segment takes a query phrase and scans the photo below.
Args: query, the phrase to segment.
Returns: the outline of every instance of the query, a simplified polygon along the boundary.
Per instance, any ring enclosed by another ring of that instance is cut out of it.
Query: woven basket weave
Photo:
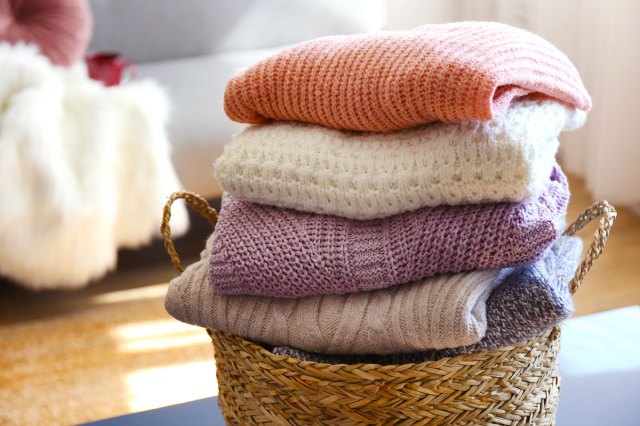
[[[554,425],[559,393],[558,354],[560,343],[560,326],[541,335],[516,345],[489,352],[481,352],[415,364],[389,365],[366,364],[332,365],[302,361],[282,355],[276,355],[259,346],[232,334],[208,330],[213,343],[217,369],[220,408],[229,425],[353,425],[357,424],[422,425],[521,425],[525,424]],[[592,220],[601,217],[594,239],[570,284],[571,292],[575,292],[593,263],[602,253],[616,214],[616,210],[604,200],[589,208],[565,231],[565,235],[572,235]],[[203,199],[194,193],[184,192],[171,195],[164,212],[162,232],[165,237],[165,246],[176,268],[183,270],[172,242],[169,229],[170,207],[173,201],[182,198],[207,218],[214,227],[218,215]]]

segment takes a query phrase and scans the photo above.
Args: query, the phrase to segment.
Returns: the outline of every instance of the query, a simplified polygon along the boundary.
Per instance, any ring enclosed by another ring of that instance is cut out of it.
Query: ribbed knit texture
[[[490,120],[505,111],[513,99],[531,93],[541,93],[583,110],[590,110],[591,101],[576,69],[566,56],[545,40],[524,30],[493,22],[463,22],[439,25],[426,25],[412,30],[320,38],[302,43],[258,63],[230,80],[226,89],[224,103],[226,113],[232,120],[254,124],[264,123],[270,119],[302,121],[340,129],[381,132],[396,130],[434,121],[457,122],[467,120]]]
[[[376,353],[381,354],[416,351],[437,348],[454,347],[476,343],[486,334],[486,299],[499,282],[497,269],[434,277],[423,281],[396,286],[392,288],[346,295],[331,295],[315,296],[298,299],[221,295],[207,284],[207,265],[213,243],[213,237],[208,241],[201,260],[187,268],[183,274],[171,282],[165,303],[168,312],[177,319],[192,324],[233,333],[253,340],[275,345],[290,345],[312,351],[327,353]]]
[[[317,126],[282,122],[250,127],[238,134],[215,163],[215,174],[224,189],[238,199],[315,213],[358,219],[382,218],[427,206],[469,204],[493,202],[515,202],[540,195],[546,188],[558,146],[557,137],[562,130],[578,128],[584,121],[585,113],[551,100],[516,101],[500,118],[485,122],[466,122],[459,124],[436,123],[408,130],[384,134],[347,132]]]
[[[221,294],[246,294],[283,297],[297,297],[319,294],[336,294],[372,290],[419,280],[440,273],[451,273],[532,263],[559,236],[569,197],[566,178],[556,165],[546,190],[539,198],[527,202],[456,206],[429,207],[384,219],[361,221],[294,211],[239,201],[228,194],[223,195],[222,207],[214,235],[214,244],[210,265],[210,282]]]
[[[573,310],[572,298],[567,284],[574,274],[580,259],[582,243],[578,237],[562,237],[552,246],[543,259],[531,265],[503,270],[499,278],[502,282],[489,297],[486,308],[488,325],[485,337],[476,344],[449,349],[416,353],[400,353],[388,355],[328,355],[320,353],[311,353],[289,346],[282,346],[271,348],[274,353],[309,361],[333,364],[347,363],[402,364],[429,361],[457,355],[488,351],[514,344],[538,335],[558,324],[572,314]]]

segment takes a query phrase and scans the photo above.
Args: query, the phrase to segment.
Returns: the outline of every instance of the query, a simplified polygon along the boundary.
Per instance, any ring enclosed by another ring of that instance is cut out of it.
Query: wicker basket
[[[307,362],[272,353],[259,346],[232,334],[208,330],[214,346],[219,390],[219,405],[228,424],[237,425],[271,424],[282,425],[343,425],[366,424],[419,425],[518,425],[525,424],[554,425],[559,393],[558,354],[560,343],[560,326],[530,340],[494,351],[469,354],[416,364],[388,365],[367,364],[335,365]],[[570,284],[572,293],[576,291],[592,264],[602,252],[617,212],[605,200],[588,208],[564,233],[570,236],[595,218],[600,217],[599,226],[583,260]],[[217,217],[215,210],[196,194],[183,192],[172,195],[165,208],[162,232],[165,237],[165,245],[176,268],[181,271],[182,267],[172,242],[168,225],[171,202],[182,197],[214,225]]]

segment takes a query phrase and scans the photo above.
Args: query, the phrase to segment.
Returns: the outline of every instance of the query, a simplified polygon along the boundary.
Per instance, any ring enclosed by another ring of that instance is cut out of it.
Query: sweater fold
[[[312,351],[341,354],[375,353],[382,354],[454,347],[476,343],[486,334],[486,301],[492,291],[499,283],[500,270],[496,269],[441,276],[380,290],[339,295],[320,295],[296,299],[252,296],[226,296],[219,293],[207,283],[208,260],[215,242],[212,236],[208,241],[199,261],[191,265],[178,277],[171,281],[165,303],[166,310],[176,319],[192,324],[233,333],[246,338],[271,345],[289,345]]]
[[[252,124],[260,124],[272,120],[301,121],[338,129],[377,132],[388,132],[434,121],[455,122],[470,120],[487,121],[504,113],[515,99],[531,94],[555,99],[585,111],[591,108],[591,100],[574,66],[566,56],[543,38],[521,29],[495,22],[458,22],[449,24],[425,25],[409,31],[390,31],[372,34],[324,37],[298,44],[258,63],[232,78],[226,87],[224,99],[225,112],[232,120]]]
[[[555,165],[545,190],[537,199],[519,203],[429,207],[383,219],[360,221],[330,216],[305,213],[240,201],[228,194],[223,195],[222,207],[214,235],[214,241],[209,267],[209,282],[219,293],[231,295],[245,294],[280,297],[301,297],[319,294],[338,294],[373,290],[423,279],[432,275],[522,265],[536,261],[559,236],[569,197],[567,182],[559,167]]]
[[[516,101],[502,116],[487,122],[470,121],[458,124],[434,123],[416,128],[384,134],[345,132],[308,124],[281,122],[249,127],[237,134],[214,164],[215,176],[226,191],[240,200],[309,212],[363,220],[387,217],[428,206],[510,202],[518,202],[539,196],[547,186],[549,175],[554,165],[560,131],[579,128],[585,120],[585,113],[555,101],[538,99]]]
[[[540,261],[523,267],[503,269],[497,279],[500,283],[487,299],[486,307],[487,327],[485,336],[474,344],[452,348],[402,354],[400,350],[393,354],[382,355],[368,354],[331,355],[326,353],[313,353],[291,346],[266,347],[277,355],[285,355],[305,361],[333,364],[352,364],[363,363],[388,365],[426,362],[454,356],[494,350],[512,345],[541,334],[559,324],[573,313],[573,303],[568,284],[575,272],[579,263],[582,250],[582,241],[576,237],[561,237],[551,248]]]

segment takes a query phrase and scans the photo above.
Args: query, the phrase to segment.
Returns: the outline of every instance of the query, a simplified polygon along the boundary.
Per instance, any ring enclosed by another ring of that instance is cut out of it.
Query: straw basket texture
[[[208,330],[213,343],[217,369],[220,407],[228,425],[353,425],[357,424],[422,425],[521,425],[525,424],[554,425],[559,393],[558,355],[561,330],[557,327],[529,340],[494,351],[464,355],[416,364],[390,365],[365,364],[335,365],[307,362],[281,355],[276,355],[259,346],[232,334]],[[575,292],[593,263],[602,252],[616,215],[615,209],[604,200],[586,210],[564,233],[570,236],[596,218],[601,218],[594,239],[570,284],[571,292]],[[165,208],[162,232],[165,237],[165,245],[176,268],[182,270],[181,264],[170,237],[169,223],[171,202],[182,197],[215,225],[217,214],[202,198],[191,192],[172,194]]]

